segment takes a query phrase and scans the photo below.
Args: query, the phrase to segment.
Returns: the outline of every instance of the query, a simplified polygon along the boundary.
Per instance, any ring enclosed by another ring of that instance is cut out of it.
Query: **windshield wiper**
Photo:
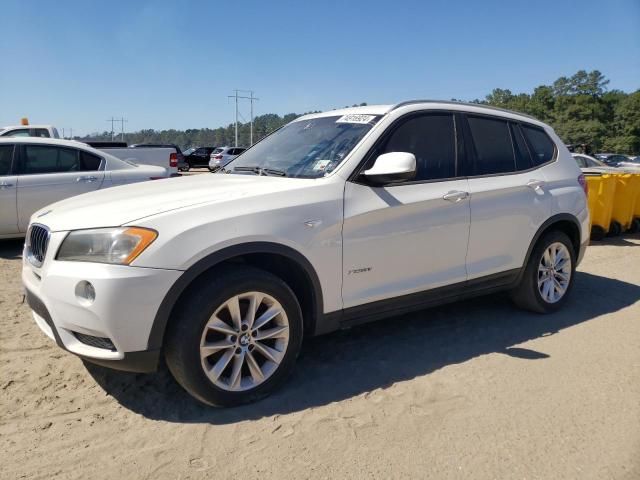
[[[240,171],[251,172],[257,175],[270,176],[279,176],[286,177],[287,175],[286,171],[276,169],[268,168],[263,168],[258,166],[246,167],[235,167],[233,171]]]

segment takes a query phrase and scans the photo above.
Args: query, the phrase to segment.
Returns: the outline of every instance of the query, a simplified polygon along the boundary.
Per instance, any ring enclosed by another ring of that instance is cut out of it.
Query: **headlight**
[[[146,249],[158,236],[157,231],[136,227],[122,227],[120,228],[109,228],[73,231],[64,240],[57,254],[57,260],[76,261],[128,265]]]

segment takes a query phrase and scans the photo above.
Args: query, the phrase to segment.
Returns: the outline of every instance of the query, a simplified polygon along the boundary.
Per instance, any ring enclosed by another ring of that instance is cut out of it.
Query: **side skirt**
[[[511,289],[516,286],[522,269],[514,269],[508,271],[425,291],[392,298],[352,307],[339,311],[324,314],[322,318],[318,323],[317,335],[328,333],[335,330],[349,328],[361,324],[411,312],[434,306]]]

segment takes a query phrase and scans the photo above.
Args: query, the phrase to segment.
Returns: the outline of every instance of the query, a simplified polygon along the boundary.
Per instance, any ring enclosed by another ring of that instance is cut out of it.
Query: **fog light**
[[[95,288],[90,282],[86,281],[80,281],[76,286],[75,290],[75,294],[79,302],[83,305],[89,305],[93,303],[95,299]]]

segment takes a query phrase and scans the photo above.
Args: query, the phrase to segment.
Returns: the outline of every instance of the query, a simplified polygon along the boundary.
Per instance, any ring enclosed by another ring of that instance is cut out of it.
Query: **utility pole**
[[[73,130],[70,126],[70,137],[69,137],[72,141],[73,139]]]
[[[235,89],[237,90],[234,90],[235,94],[231,96],[228,96],[228,98],[235,98],[235,140],[234,147],[237,147],[238,143],[238,94],[239,90]]]
[[[121,138],[123,141],[124,137],[124,123],[128,122],[128,120],[122,117],[119,119],[115,118],[112,116],[111,118],[106,120],[107,122],[111,122],[111,141],[114,141],[115,137],[115,131],[114,124],[118,122],[122,123],[121,124]]]
[[[124,141],[124,123],[128,122],[128,120],[121,117],[120,121],[121,123],[121,141]]]
[[[252,146],[253,144],[253,102],[254,100],[258,100],[260,99],[254,97],[253,95],[254,91],[250,91],[250,100],[251,110],[250,131],[250,145],[248,146]]]
[[[108,119],[105,121],[110,122],[111,122],[111,141],[114,141],[114,124],[117,120],[112,115],[111,119]]]
[[[235,100],[235,147],[239,146],[238,145],[238,99],[245,99],[250,100],[251,109],[250,132],[250,147],[253,143],[253,101],[259,100],[259,98],[253,97],[253,90],[246,90],[234,89],[234,95],[229,95],[228,98],[234,98]],[[239,92],[251,93],[249,97],[239,95]]]

